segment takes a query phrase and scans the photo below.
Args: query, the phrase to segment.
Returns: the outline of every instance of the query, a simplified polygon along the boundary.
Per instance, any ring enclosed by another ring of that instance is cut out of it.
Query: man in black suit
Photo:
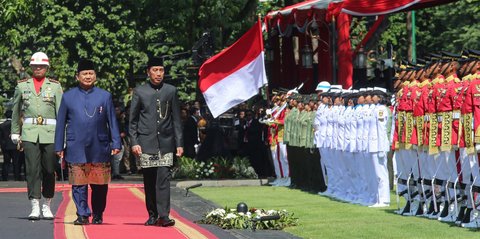
[[[183,144],[182,125],[180,113],[180,105],[176,88],[163,82],[163,78],[165,73],[162,59],[154,57],[149,59],[147,66],[147,73],[149,82],[135,88],[133,94],[131,103],[129,131],[131,142],[132,152],[138,156],[142,170],[144,183],[146,207],[150,218],[145,223],[146,226],[154,225],[165,226],[173,226],[176,222],[169,218],[170,208],[170,190],[171,168],[173,164],[174,154],[178,157],[183,156]]]
[[[5,113],[6,121],[0,124],[0,142],[2,153],[3,151],[4,161],[2,171],[2,180],[7,182],[8,178],[9,170],[11,164],[13,165],[14,177],[16,181],[22,181],[20,174],[21,170],[20,169],[21,165],[19,162],[19,153],[16,146],[10,138],[11,130],[11,123],[12,111],[8,109]]]
[[[262,124],[260,124],[258,120],[254,117],[254,113],[251,109],[246,112],[246,119],[244,127],[245,128],[244,133],[244,142],[247,156],[252,166],[259,177],[266,176],[265,169],[262,161],[264,160],[262,152],[262,148],[265,147],[265,143],[262,137],[263,129]]]

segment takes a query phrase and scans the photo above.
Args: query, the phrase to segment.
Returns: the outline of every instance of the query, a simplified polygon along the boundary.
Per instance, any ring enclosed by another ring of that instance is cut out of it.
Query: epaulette
[[[429,84],[430,82],[427,80],[426,80],[422,82],[417,86],[422,87],[423,87]]]
[[[22,83],[28,81],[28,78],[23,78],[25,79],[21,79],[16,82],[18,83]]]
[[[463,77],[462,76],[462,81],[471,81],[472,75],[473,74],[469,74],[467,75]]]
[[[417,81],[413,80],[415,81],[413,81],[407,86],[412,87],[417,85]]]
[[[50,82],[58,84],[59,84],[61,83],[57,80],[53,80],[55,79],[48,78]]]

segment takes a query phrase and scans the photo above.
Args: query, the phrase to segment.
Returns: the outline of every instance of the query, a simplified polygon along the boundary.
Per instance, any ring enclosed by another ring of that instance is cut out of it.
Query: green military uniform
[[[311,149],[316,147],[313,142],[314,140],[314,135],[313,122],[315,118],[316,114],[316,112],[314,111],[310,111],[309,113],[308,111],[308,116],[306,119],[306,128],[307,126],[306,133],[307,133],[306,140],[306,147]]]
[[[59,82],[46,78],[43,83],[38,94],[35,89],[33,78],[19,81],[15,89],[11,130],[13,134],[20,134],[22,143],[25,151],[28,194],[29,199],[41,199],[40,190],[41,187],[40,182],[42,182],[42,193],[45,198],[52,198],[54,192],[55,176],[54,176],[56,157],[53,145],[56,121],[56,115],[58,111],[63,91]]]
[[[298,109],[297,108],[293,108],[290,113],[289,124],[290,122],[289,133],[290,133],[289,140],[289,145],[292,146],[298,146],[298,135],[297,131],[298,119],[300,113]]]
[[[296,108],[292,108],[289,113],[285,116],[284,123],[285,128],[284,131],[284,135],[283,139],[285,144],[289,144],[290,146],[290,142],[292,139],[292,124],[296,123],[293,120],[298,111]]]

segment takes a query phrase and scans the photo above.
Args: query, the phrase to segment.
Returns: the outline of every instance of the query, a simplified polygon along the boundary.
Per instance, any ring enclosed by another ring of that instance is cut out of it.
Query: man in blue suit
[[[99,224],[103,223],[103,214],[106,204],[108,185],[111,179],[111,168],[110,163],[111,155],[118,154],[121,148],[121,141],[111,94],[106,91],[94,86],[96,75],[93,62],[88,60],[81,60],[78,65],[76,78],[79,82],[79,86],[68,91],[63,96],[57,118],[55,137],[55,150],[60,158],[64,158],[68,164],[69,170],[69,181],[72,185],[73,199],[76,205],[78,218],[74,221],[74,225],[84,225],[89,224],[89,218],[92,214],[88,204],[88,183],[92,190],[91,200],[93,215],[92,224]]]

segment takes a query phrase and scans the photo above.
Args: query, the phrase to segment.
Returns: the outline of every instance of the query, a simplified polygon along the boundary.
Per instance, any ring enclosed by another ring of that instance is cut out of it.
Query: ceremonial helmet
[[[319,90],[326,92],[324,91],[328,91],[331,87],[330,83],[326,81],[323,81],[319,83],[316,88],[315,91],[321,91]]]
[[[247,204],[243,203],[245,202],[241,202],[237,204],[237,212],[246,213],[248,212],[248,208]]]
[[[45,53],[41,52],[37,52],[33,54],[30,61],[30,65],[43,65],[50,66],[49,63],[49,59],[47,55]]]

